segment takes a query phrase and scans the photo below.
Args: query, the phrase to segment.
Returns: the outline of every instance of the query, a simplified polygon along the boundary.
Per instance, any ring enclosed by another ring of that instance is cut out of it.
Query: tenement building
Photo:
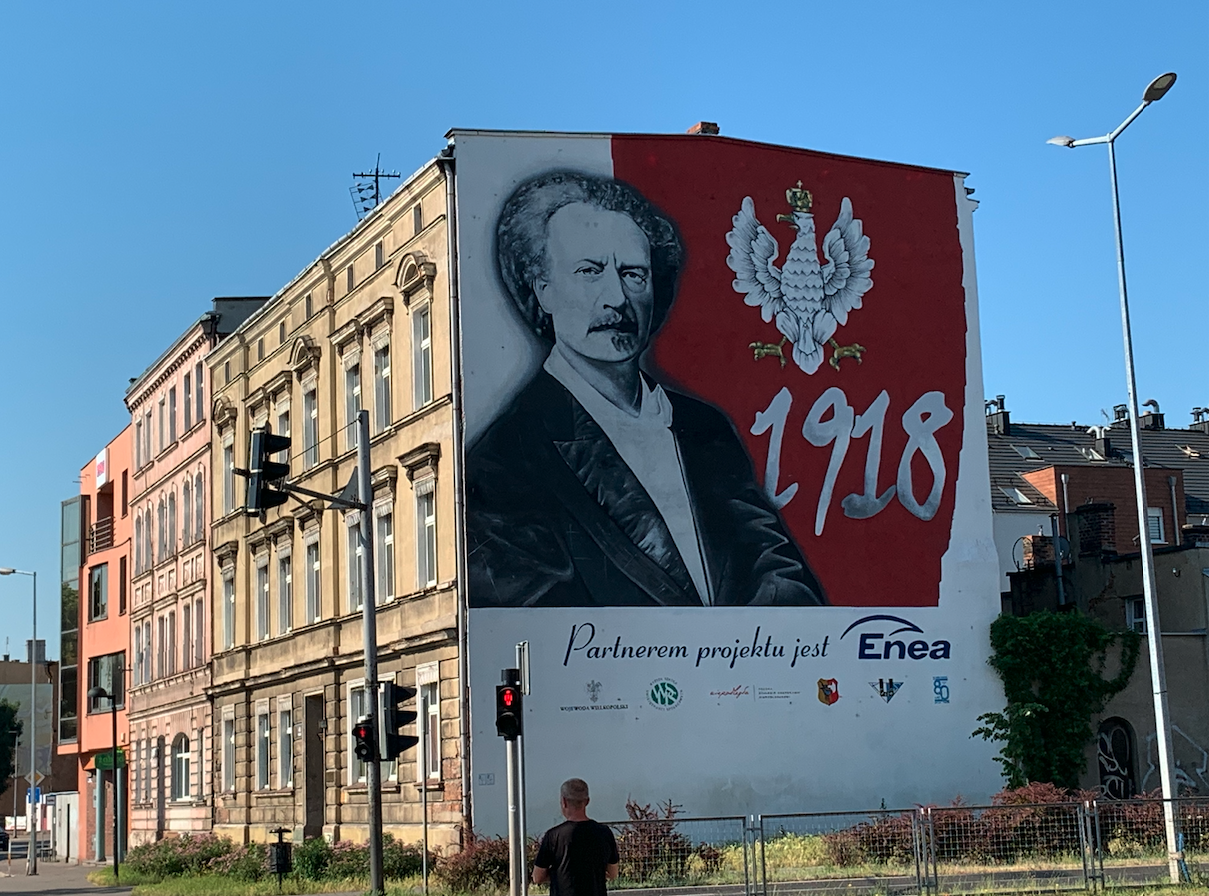
[[[135,845],[175,834],[208,830],[211,825],[210,742],[211,720],[209,699],[211,578],[208,544],[210,461],[209,369],[203,360],[216,344],[266,300],[262,298],[220,298],[129,386],[125,401],[131,416],[134,461],[133,486],[132,600],[129,621],[130,663],[128,667],[130,743],[129,771],[130,840]]]
[[[213,788],[213,829],[238,841],[265,840],[281,825],[296,836],[364,840],[367,835],[366,765],[355,757],[350,726],[368,710],[363,669],[362,598],[358,564],[359,512],[341,512],[320,499],[296,499],[255,519],[244,513],[246,481],[234,471],[246,465],[250,429],[266,424],[292,439],[289,457],[291,481],[315,493],[338,494],[355,475],[357,414],[369,411],[379,679],[421,689],[428,711],[418,728],[427,741],[428,768],[418,767],[416,749],[383,768],[385,829],[409,841],[420,839],[422,796],[426,798],[432,843],[455,842],[463,811],[463,703],[459,694],[458,609],[455,585],[453,413],[446,176],[438,160],[423,168],[231,333],[206,359],[212,389],[210,437],[215,476],[204,481],[213,502],[210,536],[215,590],[210,721],[198,709],[187,726],[152,735],[158,745],[210,725],[214,763],[191,786]]]

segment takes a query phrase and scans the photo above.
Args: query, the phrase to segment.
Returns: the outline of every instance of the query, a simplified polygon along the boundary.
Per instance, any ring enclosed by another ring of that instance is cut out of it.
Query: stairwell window
[[[1147,508],[1147,517],[1149,538],[1152,544],[1166,544],[1165,530],[1164,525],[1163,512],[1161,508]]]
[[[425,304],[416,308],[412,316],[413,388],[414,407],[418,409],[430,403],[433,399],[432,341],[431,336],[431,305]]]

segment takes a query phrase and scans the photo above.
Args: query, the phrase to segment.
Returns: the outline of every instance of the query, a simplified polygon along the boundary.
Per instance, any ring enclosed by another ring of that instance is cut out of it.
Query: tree
[[[19,706],[7,700],[0,700],[0,794],[6,790],[15,771],[15,753],[17,741],[23,730],[23,724],[17,717]]]
[[[1004,744],[995,760],[1001,764],[1008,788],[1018,788],[1030,783],[1044,782],[1075,789],[1085,764],[1085,749],[1094,737],[1090,718],[1103,710],[1108,700],[1127,686],[1136,666],[1142,638],[1134,631],[1112,631],[1096,619],[1077,612],[1054,613],[1047,611],[1020,617],[1002,614],[990,627],[992,655],[988,661],[1002,679],[1007,703],[1003,712],[984,713],[977,719],[984,724],[972,734]],[[1113,678],[1104,678],[1109,649],[1120,644],[1120,668]]]

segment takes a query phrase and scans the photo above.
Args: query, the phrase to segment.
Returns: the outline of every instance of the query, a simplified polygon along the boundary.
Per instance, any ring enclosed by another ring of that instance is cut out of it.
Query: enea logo
[[[682,699],[682,692],[674,680],[667,678],[661,678],[652,682],[648,689],[647,696],[648,702],[655,708],[661,710],[671,710],[678,706]]]
[[[894,636],[907,632],[923,635],[923,630],[911,621],[896,616],[879,614],[864,617],[851,624],[841,636],[841,640],[849,633],[862,625],[867,629],[859,633],[858,658],[864,660],[910,659],[915,660],[928,659],[951,659],[951,643],[946,640],[929,641],[922,638],[911,639],[909,635],[897,640]]]

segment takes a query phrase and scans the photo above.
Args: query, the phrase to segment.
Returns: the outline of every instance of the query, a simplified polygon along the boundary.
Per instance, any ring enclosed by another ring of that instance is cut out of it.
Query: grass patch
[[[119,883],[124,886],[134,885],[133,896],[272,896],[279,892],[276,876],[254,882],[242,881],[227,876],[211,874],[174,876],[162,879],[122,868]],[[292,874],[284,877],[280,893],[286,896],[303,896],[309,894],[364,892],[369,888],[368,879],[353,878],[340,880],[311,881],[301,879]],[[387,887],[387,896],[413,896],[421,882],[418,878],[391,882]],[[87,880],[99,886],[115,886],[115,881],[112,867],[89,872]],[[436,889],[430,885],[430,893]]]

